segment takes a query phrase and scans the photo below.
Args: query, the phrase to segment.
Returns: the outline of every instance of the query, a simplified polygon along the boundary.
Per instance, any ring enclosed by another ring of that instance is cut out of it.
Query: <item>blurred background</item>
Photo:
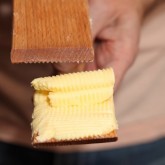
[[[17,65],[12,65],[10,62],[10,57],[12,34],[12,0],[0,0],[0,164],[5,165],[4,162],[8,162],[6,164],[19,164],[19,160],[23,164],[30,164],[30,161],[40,164],[100,164],[107,165],[105,164],[140,165],[165,165],[165,93],[165,78],[164,74],[165,70],[165,4],[163,1],[153,8],[147,15],[145,19],[141,34],[140,47],[139,55],[135,63],[128,72],[120,88],[115,96],[116,112],[120,128],[118,132],[119,139],[118,143],[108,144],[90,145],[55,148],[53,152],[41,151],[37,151],[31,148],[31,130],[30,125],[33,106],[32,105],[32,98],[33,92],[29,84],[30,84],[31,80],[37,77],[53,75],[54,71],[49,64],[30,64],[25,65],[21,64]],[[12,163],[6,157],[11,158]],[[18,155],[21,155],[21,160]],[[15,152],[17,150],[17,154]]]
[[[11,47],[11,43],[12,21],[12,0],[1,0],[0,3],[0,50],[3,51],[5,50],[9,52]]]

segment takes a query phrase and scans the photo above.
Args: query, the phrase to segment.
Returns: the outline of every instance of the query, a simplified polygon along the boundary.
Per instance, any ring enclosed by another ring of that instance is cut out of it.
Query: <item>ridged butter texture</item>
[[[105,70],[92,71],[86,72],[82,72],[69,74],[59,75],[51,77],[42,78],[38,78],[32,81],[32,86],[36,89],[34,90],[48,91],[52,91],[56,92],[59,91],[64,92],[82,90],[103,87],[108,87],[113,86],[115,81],[114,74],[112,69],[103,69]]]
[[[32,84],[36,91],[34,95],[34,109],[32,125],[33,135],[35,134],[39,135],[36,138],[38,142],[44,142],[53,139],[57,141],[81,139],[95,136],[99,136],[98,137],[117,129],[118,128],[115,116],[114,108],[113,95],[114,81],[115,83],[113,70],[111,68],[109,69],[95,71],[75,73],[35,79]]]
[[[101,103],[103,99],[106,100],[108,100],[111,95],[113,94],[113,90],[107,87],[105,88],[97,88],[85,90],[80,90],[79,92],[75,91],[71,92],[50,92],[48,96],[48,97],[50,101],[50,105],[53,106],[57,107],[58,106],[64,106],[79,105],[87,105]]]

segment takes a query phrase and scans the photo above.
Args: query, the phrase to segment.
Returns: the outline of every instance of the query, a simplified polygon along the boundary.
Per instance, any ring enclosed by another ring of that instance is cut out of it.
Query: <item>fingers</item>
[[[66,63],[61,63],[59,64],[53,64],[53,65],[58,72],[58,73],[62,73],[60,74],[65,73],[79,72],[84,70],[85,68],[85,64],[83,63],[68,63],[70,64]]]

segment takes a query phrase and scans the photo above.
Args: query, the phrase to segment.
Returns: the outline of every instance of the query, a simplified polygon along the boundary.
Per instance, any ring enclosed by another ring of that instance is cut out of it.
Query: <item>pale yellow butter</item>
[[[96,136],[103,135],[119,128],[115,117],[113,97],[114,79],[114,74],[112,69],[105,69],[105,70],[77,73],[44,78],[35,79],[32,83],[32,85],[36,90],[34,97],[34,109],[32,125],[33,135],[37,134],[36,140],[39,142],[43,142],[48,141],[51,139],[56,139],[56,141],[67,140],[72,140],[91,137]]]

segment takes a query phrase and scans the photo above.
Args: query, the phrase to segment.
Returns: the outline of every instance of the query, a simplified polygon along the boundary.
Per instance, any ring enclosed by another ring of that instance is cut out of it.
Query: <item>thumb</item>
[[[91,25],[92,37],[94,41],[95,39],[97,34],[101,28],[102,23],[100,23],[104,20],[99,16],[100,12],[99,13],[97,12],[100,7],[100,3],[89,0],[89,9],[90,19],[92,20]],[[86,64],[82,63],[57,63],[53,64],[53,65],[58,72],[61,73],[70,73],[75,72],[82,71],[86,69]]]
[[[109,7],[107,7],[106,3],[101,2],[103,1],[89,0],[89,13],[91,21],[91,25],[92,33],[93,40],[94,40],[98,37],[97,36],[100,32],[101,31],[106,27],[111,19],[111,18],[108,13],[109,13]]]

